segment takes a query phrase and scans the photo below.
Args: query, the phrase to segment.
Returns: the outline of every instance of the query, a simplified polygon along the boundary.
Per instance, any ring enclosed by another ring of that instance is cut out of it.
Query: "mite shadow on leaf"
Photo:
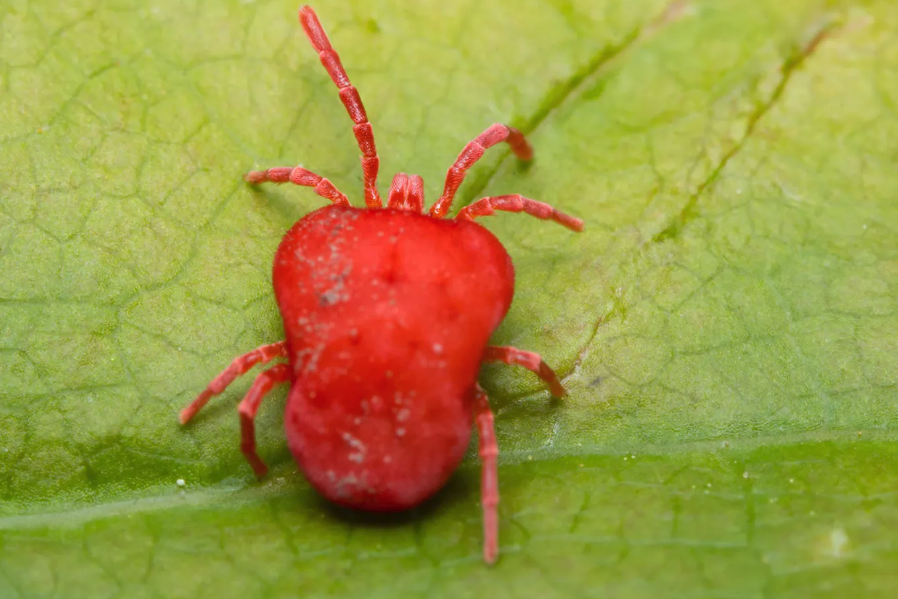
[[[282,193],[278,185],[268,183],[263,186],[257,185],[245,185],[257,202],[260,210],[265,210],[279,218],[283,218],[285,223],[284,233],[298,220],[311,211],[328,204],[326,200],[313,195],[322,203],[308,206],[305,202],[301,202]]]
[[[521,372],[506,365],[500,364],[484,363],[480,371],[479,382],[487,393],[494,412],[499,412],[512,405],[520,404],[523,400],[534,409],[544,412],[549,415],[565,407],[566,403],[564,398],[552,397],[544,383],[529,372]]]
[[[520,160],[515,160],[513,155],[511,155],[510,159],[514,160],[513,171],[515,173],[523,174],[527,174],[533,167],[535,160],[530,160],[526,161]]]
[[[466,469],[461,469],[454,474],[447,483],[437,494],[418,506],[409,510],[394,512],[367,512],[344,507],[334,504],[319,496],[316,502],[319,509],[330,517],[348,525],[379,529],[388,529],[404,527],[419,521],[428,521],[462,503],[469,503],[475,498],[479,498],[479,488],[477,484],[476,476],[466,476]]]
[[[222,393],[213,397],[183,428],[190,429],[202,426],[220,425],[226,422],[239,424],[239,416],[238,407],[240,402],[249,390],[253,379],[258,372],[254,370],[245,375],[246,380],[233,383]],[[259,412],[256,422],[257,431],[270,427],[275,427],[279,430],[283,430],[283,415],[285,410],[287,393],[289,389],[286,385],[274,388],[265,399],[264,406]],[[178,394],[171,404],[173,409],[179,411],[189,404],[196,396],[196,390],[200,386],[194,385]],[[233,434],[239,443],[239,429]],[[276,414],[276,419],[271,418],[268,414]]]

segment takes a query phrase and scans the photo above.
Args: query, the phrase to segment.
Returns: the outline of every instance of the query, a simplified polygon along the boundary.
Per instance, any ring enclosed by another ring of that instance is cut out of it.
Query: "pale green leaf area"
[[[369,111],[382,160],[381,191],[397,170],[422,174],[430,201],[438,197],[446,169],[466,142],[497,120],[522,127],[536,148],[536,160],[524,168],[502,146],[489,151],[461,189],[459,206],[485,195],[520,192],[587,220],[582,235],[523,215],[502,214],[480,220],[506,244],[517,266],[516,300],[493,342],[540,352],[560,372],[571,395],[555,402],[531,373],[508,366],[486,366],[481,380],[493,399],[500,450],[502,556],[494,568],[482,564],[477,447],[445,490],[426,505],[399,516],[379,517],[335,509],[319,498],[297,472],[283,437],[283,388],[264,402],[258,422],[260,451],[273,470],[259,483],[240,454],[237,403],[253,377],[241,379],[186,428],[176,415],[232,357],[284,335],[270,288],[270,260],[284,230],[325,200],[294,186],[249,189],[240,178],[249,169],[299,164],[321,173],[361,204],[361,174],[349,120],[296,19],[296,4],[284,1],[7,1],[0,13],[0,598],[575,597],[667,598],[894,597],[898,592],[898,41],[898,5],[890,1],[787,0],[554,0],[322,2],[316,7]]]

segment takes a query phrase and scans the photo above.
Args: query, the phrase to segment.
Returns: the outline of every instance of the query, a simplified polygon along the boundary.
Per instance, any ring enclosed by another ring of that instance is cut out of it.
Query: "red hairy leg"
[[[313,47],[319,54],[321,62],[338,89],[340,98],[354,123],[353,131],[362,154],[361,161],[363,170],[365,203],[368,208],[378,208],[382,206],[376,183],[379,165],[372,128],[357,89],[352,85],[338,55],[332,46],[317,16],[311,7],[306,5],[299,9],[299,19]]]
[[[313,187],[317,194],[331,201],[335,204],[349,206],[350,203],[345,195],[337,189],[329,180],[298,166],[296,167],[276,167],[263,171],[253,171],[244,175],[244,180],[251,184],[257,184],[265,182],[284,183],[288,182],[301,186]]]
[[[503,346],[488,346],[485,351],[483,358],[484,362],[496,361],[511,365],[520,365],[537,374],[548,385],[553,397],[564,397],[567,393],[553,369],[549,367],[539,354],[518,349],[513,347]]]
[[[254,420],[262,400],[274,385],[289,381],[290,377],[290,366],[284,362],[274,366],[258,375],[250,389],[238,406],[241,422],[241,450],[258,478],[263,477],[267,471],[267,467],[258,455],[256,449]]]
[[[462,220],[473,220],[479,217],[493,215],[496,211],[523,212],[540,219],[554,221],[574,231],[582,231],[584,224],[582,220],[560,212],[547,204],[523,197],[517,194],[483,198],[461,209],[456,218]]]
[[[239,376],[243,375],[258,363],[266,363],[278,357],[287,357],[286,341],[262,346],[248,353],[235,358],[230,365],[210,382],[206,389],[198,395],[194,401],[181,411],[179,418],[181,425],[185,424],[194,417],[199,410],[207,403],[212,396],[220,394]]]
[[[420,176],[416,175],[409,176],[404,173],[397,173],[394,177],[391,187],[388,202],[388,207],[390,208],[413,211],[419,213],[423,212],[423,205],[424,201],[423,180]]]
[[[494,563],[498,556],[498,523],[497,506],[499,501],[497,463],[498,449],[494,428],[494,417],[490,407],[488,397],[482,388],[475,384],[475,408],[479,442],[479,455],[482,463],[481,484],[481,499],[483,514],[483,531],[484,539],[483,552],[484,560],[488,563]]]
[[[505,140],[518,158],[522,160],[531,160],[533,153],[532,148],[521,132],[514,128],[501,124],[494,124],[472,141],[468,143],[447,172],[443,194],[432,207],[429,214],[437,218],[442,218],[450,209],[456,192],[463,181],[467,170],[482,157],[485,150]]]

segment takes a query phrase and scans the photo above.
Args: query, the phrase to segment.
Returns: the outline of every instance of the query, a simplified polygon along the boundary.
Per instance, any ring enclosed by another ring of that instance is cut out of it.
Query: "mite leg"
[[[265,182],[284,183],[289,182],[301,186],[313,187],[316,193],[338,205],[350,205],[347,197],[334,186],[329,180],[298,166],[296,167],[276,167],[261,171],[253,171],[244,175],[244,180],[251,184],[257,184]]]
[[[388,202],[388,207],[396,209],[413,211],[419,213],[423,211],[424,196],[423,195],[423,181],[421,177],[417,175],[413,175],[409,176],[404,173],[397,173],[394,177],[391,187]]]
[[[479,217],[493,215],[496,210],[514,212],[523,212],[540,219],[554,221],[574,231],[582,231],[584,224],[582,220],[560,212],[547,204],[526,198],[520,195],[515,194],[483,198],[461,209],[456,218],[460,220],[473,220]]]
[[[450,210],[456,191],[463,181],[467,170],[482,157],[485,150],[503,141],[507,142],[517,157],[522,160],[530,160],[534,151],[521,132],[514,128],[500,124],[494,124],[472,141],[468,143],[447,172],[443,194],[432,207],[429,214],[434,217],[441,218]]]
[[[338,89],[340,98],[354,123],[353,130],[362,154],[361,158],[364,180],[364,194],[366,206],[370,208],[378,208],[382,206],[376,183],[379,165],[372,128],[357,89],[351,83],[317,16],[310,6],[302,6],[299,11],[299,19],[313,47],[319,54],[321,62]]]
[[[241,423],[241,450],[258,478],[263,477],[267,471],[267,467],[257,454],[256,449],[254,420],[259,407],[264,396],[277,384],[289,381],[290,375],[290,366],[282,362],[259,374],[252,386],[238,407]]]
[[[567,393],[554,371],[543,360],[539,354],[505,346],[500,347],[488,346],[483,357],[484,362],[501,362],[511,365],[520,365],[537,374],[542,380],[546,382],[553,396],[563,398]]]
[[[483,514],[483,529],[484,539],[483,554],[485,562],[494,563],[498,556],[498,523],[497,506],[499,501],[497,463],[498,449],[494,428],[494,417],[489,405],[488,397],[481,387],[476,384],[475,391],[475,400],[476,422],[479,440],[479,454],[482,463],[481,484],[481,499]]]
[[[276,343],[262,346],[248,353],[234,359],[230,365],[210,382],[208,386],[194,401],[181,411],[179,418],[181,425],[186,424],[209,400],[212,396],[222,393],[235,379],[248,371],[258,363],[266,363],[277,357],[287,357],[286,341]]]

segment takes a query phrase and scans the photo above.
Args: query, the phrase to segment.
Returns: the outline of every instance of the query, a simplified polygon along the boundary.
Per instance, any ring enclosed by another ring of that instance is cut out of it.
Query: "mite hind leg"
[[[503,346],[488,346],[484,352],[483,362],[500,362],[511,365],[520,365],[537,374],[542,380],[546,382],[553,396],[558,397],[566,396],[567,392],[551,367],[543,360],[539,354],[518,349],[513,347]]]
[[[483,556],[486,563],[493,563],[497,560],[499,550],[498,539],[498,516],[497,507],[499,502],[497,461],[498,449],[494,428],[494,417],[489,404],[488,396],[480,386],[475,385],[475,422],[478,430],[479,446],[479,455],[482,463],[481,482],[481,501],[483,513]]]
[[[241,423],[241,450],[254,471],[257,477],[262,478],[267,471],[267,467],[258,455],[256,449],[255,430],[254,421],[261,402],[274,385],[289,381],[290,377],[290,366],[282,362],[259,374],[252,386],[238,407]]]
[[[212,396],[220,394],[238,377],[244,374],[257,364],[266,363],[276,358],[287,356],[286,341],[261,346],[250,352],[235,358],[229,366],[211,381],[205,390],[192,402],[180,412],[179,418],[181,425],[185,424],[195,416],[197,412],[205,406]]]

